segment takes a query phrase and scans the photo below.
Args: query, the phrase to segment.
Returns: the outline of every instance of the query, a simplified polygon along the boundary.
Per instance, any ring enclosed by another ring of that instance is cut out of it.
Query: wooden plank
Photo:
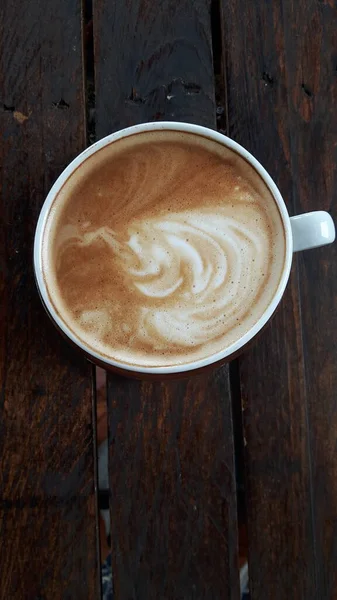
[[[183,381],[149,383],[109,377],[110,419],[110,461],[111,513],[116,598],[237,598],[236,527],[235,484],[233,470],[232,439],[226,391],[227,370],[218,370],[207,378],[199,376]]]
[[[305,378],[308,405],[309,453],[312,465],[311,471],[315,561],[316,598],[336,599],[337,589],[337,249],[335,245],[314,251],[301,254],[299,258],[299,271],[301,302],[302,332],[305,360]],[[337,39],[337,6],[335,2],[327,1],[318,4],[312,0],[306,2],[302,0],[299,4],[284,3],[287,75],[289,84],[289,103],[291,122],[291,163],[293,175],[294,202],[295,212],[300,213],[320,208],[330,211],[337,224],[337,117],[336,113],[337,97],[336,59]],[[294,27],[296,36],[290,36],[290,26]]]
[[[111,517],[113,566],[116,598],[199,598],[238,598],[237,535],[233,438],[228,367],[220,370],[181,381],[148,383],[109,376]],[[125,3],[96,0],[94,17],[96,62],[96,129],[99,136],[131,124],[158,119],[182,120],[215,126],[214,84],[210,22],[210,3],[198,0],[192,4],[186,0],[151,2],[147,0],[135,0]]]
[[[0,30],[0,203],[0,293],[1,303],[0,336],[0,534],[1,538],[0,567],[1,577],[0,598],[22,600],[41,598],[96,598],[99,589],[96,541],[91,368],[79,354],[71,349],[56,331],[44,312],[35,287],[32,264],[33,237],[38,214],[47,191],[64,166],[85,146],[85,113],[83,89],[81,26],[81,4],[79,0],[32,2],[24,0],[19,11],[14,3],[5,0],[1,3]]]
[[[192,5],[186,0],[178,1],[160,0],[154,3],[147,0],[131,0],[124,2],[96,0],[94,7],[95,52],[96,68],[96,133],[99,138],[123,127],[142,122],[160,120],[176,120],[214,127],[214,85],[210,28],[210,0],[195,0]]]
[[[336,402],[337,357],[336,334],[336,248],[329,247],[296,257],[290,282],[280,309],[253,349],[246,353],[240,361],[246,465],[247,498],[250,554],[249,560],[252,599],[317,598],[336,598],[337,531]],[[230,3],[224,0],[222,7],[223,38],[229,134],[249,149],[264,164],[280,187],[291,214],[318,209],[331,209],[336,216],[336,118],[334,112],[337,85],[333,50],[336,46],[336,10],[331,2],[293,2],[285,0],[281,3],[249,3],[239,0]]]

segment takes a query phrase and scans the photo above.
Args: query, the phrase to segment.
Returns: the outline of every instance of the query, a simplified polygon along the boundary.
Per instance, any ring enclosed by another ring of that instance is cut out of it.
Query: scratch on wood
[[[13,117],[21,124],[23,124],[28,119],[30,115],[26,115],[19,111],[14,111],[13,113]]]

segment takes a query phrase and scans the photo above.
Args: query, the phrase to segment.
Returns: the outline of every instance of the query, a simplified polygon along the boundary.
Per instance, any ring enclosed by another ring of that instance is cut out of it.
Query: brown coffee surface
[[[50,301],[64,323],[81,342],[105,358],[136,366],[173,366],[205,358],[227,348],[253,327],[272,301],[280,281],[285,261],[285,234],[279,211],[271,193],[254,168],[235,152],[210,139],[195,135],[167,130],[137,134],[112,143],[85,160],[69,178],[55,199],[47,221],[43,237],[42,266]]]

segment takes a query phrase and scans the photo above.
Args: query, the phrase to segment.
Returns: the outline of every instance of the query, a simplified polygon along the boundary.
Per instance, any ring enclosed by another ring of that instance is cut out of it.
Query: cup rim
[[[270,319],[278,305],[283,295],[289,278],[292,261],[293,249],[293,241],[289,215],[280,191],[271,177],[266,170],[254,156],[238,143],[223,134],[203,126],[180,122],[168,121],[144,123],[125,128],[102,138],[86,149],[70,162],[57,179],[50,190],[43,204],[38,220],[35,233],[33,258],[36,283],[46,309],[52,319],[67,338],[86,354],[109,367],[140,374],[179,374],[209,366],[224,360],[239,351],[254,338]],[[213,140],[233,150],[249,162],[258,173],[271,192],[280,212],[285,234],[285,261],[280,281],[272,300],[260,319],[242,336],[224,349],[207,357],[181,364],[164,366],[139,366],[129,364],[103,356],[78,339],[58,315],[49,299],[48,293],[42,270],[42,242],[48,215],[55,198],[72,173],[89,157],[106,146],[122,138],[143,132],[171,130],[199,135]]]

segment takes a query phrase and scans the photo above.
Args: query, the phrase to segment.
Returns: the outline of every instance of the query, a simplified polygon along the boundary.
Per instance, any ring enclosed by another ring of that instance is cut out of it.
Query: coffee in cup
[[[286,239],[284,226],[278,205],[265,181],[251,163],[234,150],[206,136],[168,129],[143,131],[112,141],[87,157],[68,177],[53,199],[44,227],[41,245],[41,268],[48,301],[57,317],[80,344],[105,360],[139,369],[185,365],[211,357],[237,342],[259,322],[273,300],[284,272],[286,256]]]

